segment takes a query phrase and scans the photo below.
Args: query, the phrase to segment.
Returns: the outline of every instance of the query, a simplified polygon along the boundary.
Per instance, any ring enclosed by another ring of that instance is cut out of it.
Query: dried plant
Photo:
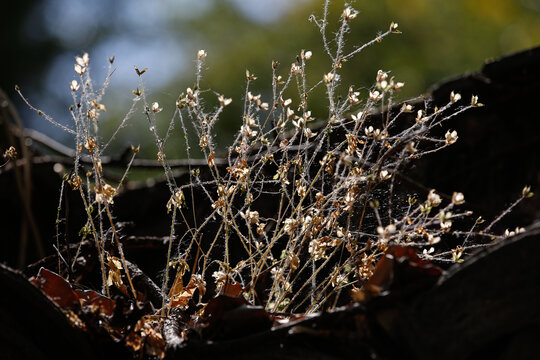
[[[462,112],[482,105],[474,95],[468,102],[453,91],[445,106],[435,108],[428,101],[394,107],[394,96],[405,84],[381,69],[374,76],[375,81],[368,91],[357,90],[339,75],[341,68],[368,47],[379,43],[388,36],[400,33],[397,23],[391,23],[388,29],[361,46],[347,46],[346,37],[358,12],[348,5],[340,15],[338,32],[328,37],[328,0],[320,18],[313,15],[310,19],[322,34],[323,52],[302,50],[291,65],[283,68],[273,61],[271,90],[266,94],[254,94],[250,89],[257,76],[246,70],[246,84],[240,128],[225,157],[219,158],[213,129],[225,107],[235,100],[201,87],[202,71],[207,52],[201,49],[196,56],[195,83],[180,94],[165,134],[161,136],[156,125],[162,109],[146,92],[143,81],[144,69],[134,68],[140,80],[131,107],[111,139],[104,141],[99,132],[100,118],[106,109],[101,103],[111,76],[114,58],[110,59],[111,69],[103,87],[95,91],[91,80],[88,53],[76,58],[75,71],[79,78],[70,84],[74,103],[71,109],[74,128],[65,127],[27,102],[38,114],[75,137],[76,155],[72,172],[65,179],[72,189],[79,191],[88,219],[82,235],[93,239],[100,258],[104,294],[109,294],[109,287],[114,286],[136,295],[126,263],[111,206],[121,190],[130,165],[119,183],[113,186],[103,176],[101,158],[116,134],[136,113],[137,106],[141,106],[157,148],[157,159],[162,166],[170,192],[166,207],[171,217],[167,259],[163,259],[165,271],[162,285],[163,301],[161,316],[193,294],[196,287],[202,297],[210,287],[223,292],[229,284],[240,284],[243,295],[253,303],[260,303],[269,311],[308,313],[335,307],[345,289],[359,289],[370,277],[377,261],[392,243],[415,247],[425,259],[459,262],[469,250],[505,236],[492,234],[490,230],[500,217],[482,230],[480,217],[468,231],[453,231],[453,222],[472,214],[462,208],[465,196],[457,191],[447,203],[433,189],[423,198],[397,193],[398,177],[410,162],[454,144],[459,139],[456,130],[448,130],[443,138],[433,135],[434,130]],[[207,164],[207,169],[189,168],[189,183],[178,184],[166,155],[165,146],[178,127],[185,138],[186,153],[190,159],[195,148],[199,149]],[[310,110],[311,95],[318,88],[325,89],[329,112],[318,122]],[[315,56],[328,56],[329,66],[325,74],[310,74],[310,60]],[[200,219],[194,214],[200,199],[207,199],[210,211]],[[443,236],[451,236],[461,244],[451,249],[438,247]],[[83,156],[92,160],[92,169],[86,172],[80,165]],[[259,291],[258,284],[271,277],[270,285]],[[516,203],[532,195],[528,187]],[[140,148],[133,147],[132,162]],[[180,228],[184,236],[177,237]]]

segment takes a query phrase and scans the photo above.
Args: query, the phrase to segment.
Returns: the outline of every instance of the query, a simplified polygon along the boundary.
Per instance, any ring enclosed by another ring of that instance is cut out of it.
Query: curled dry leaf
[[[442,273],[442,269],[425,260],[423,260],[418,256],[413,248],[402,246],[390,246],[381,259],[377,262],[373,274],[361,289],[353,288],[351,295],[355,301],[364,301],[380,294],[384,291],[394,289],[404,284],[413,284],[410,279],[435,281]],[[407,282],[402,280],[408,278]]]

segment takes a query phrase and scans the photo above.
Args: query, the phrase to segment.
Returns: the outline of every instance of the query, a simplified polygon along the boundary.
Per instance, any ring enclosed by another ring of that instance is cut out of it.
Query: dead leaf
[[[66,280],[59,275],[42,267],[39,271],[36,277],[31,278],[30,281],[35,285],[46,295],[61,308],[72,308],[78,305],[78,297],[67,280]]]

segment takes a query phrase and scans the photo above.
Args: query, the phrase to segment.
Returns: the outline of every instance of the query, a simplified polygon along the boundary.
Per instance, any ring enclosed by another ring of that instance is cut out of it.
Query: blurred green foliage
[[[431,85],[444,79],[480,69],[484,60],[538,45],[540,41],[540,5],[537,0],[357,0],[350,4],[361,12],[354,21],[347,42],[349,49],[373,39],[379,31],[386,31],[392,21],[399,23],[400,35],[393,35],[365,51],[344,65],[342,72],[342,90],[345,95],[349,85],[353,85],[365,97],[378,69],[390,71],[392,76],[406,84],[400,95],[402,100],[427,93]],[[164,132],[173,113],[177,96],[194,83],[196,50],[205,49],[208,53],[202,87],[233,98],[233,103],[226,108],[216,128],[218,135],[216,141],[222,148],[229,143],[241,121],[243,99],[245,91],[245,69],[259,76],[251,90],[255,93],[261,93],[264,101],[271,101],[271,63],[274,59],[281,64],[278,73],[285,76],[301,49],[312,50],[313,57],[308,64],[308,80],[312,86],[330,69],[330,61],[324,53],[320,34],[316,26],[307,20],[312,13],[318,16],[322,13],[322,0],[297,0],[292,10],[276,22],[261,23],[242,15],[230,1],[216,0],[210,8],[198,17],[164,21],[160,26],[176,36],[192,52],[185,55],[192,58],[193,69],[180,76],[173,76],[163,88],[149,88],[148,93],[150,101],[158,101],[165,110],[160,114]],[[30,53],[23,45],[18,54],[6,53],[9,61],[9,80],[7,74],[7,67],[3,67],[2,86],[11,91],[13,78],[39,78],[50,52],[41,50],[42,57]],[[141,156],[155,158],[155,146],[140,110],[133,122],[119,133],[117,144],[113,151],[120,151],[130,144],[141,144]],[[124,97],[133,89],[123,89],[124,100],[117,100],[110,95],[104,99],[108,110],[101,125],[105,134],[112,133],[131,104]],[[324,91],[315,91],[309,101],[309,105],[315,116],[323,119],[327,117]],[[167,149],[169,157],[185,157],[183,137],[177,126]],[[334,31],[337,27],[345,1],[331,1],[329,30]],[[79,49],[64,49],[78,55],[82,49],[91,49],[91,44],[81,44]],[[217,104],[215,93],[207,92],[207,105]],[[150,69],[143,77],[152,78],[152,64],[135,64]],[[103,35],[115,26],[110,25],[98,32]],[[103,67],[102,59],[94,59],[94,66]],[[162,56],[170,56],[164,47]],[[295,94],[292,90],[288,95],[294,99]],[[243,6],[250,6],[251,2],[246,1]],[[133,88],[137,87],[134,74]],[[28,64],[35,60],[36,66]],[[191,146],[196,148],[197,140]],[[175,3],[168,1],[167,6]],[[17,67],[19,57],[21,65]]]
[[[403,34],[390,36],[381,43],[367,49],[344,66],[342,72],[342,90],[345,95],[349,85],[354,85],[365,97],[378,69],[389,70],[398,80],[407,83],[401,94],[402,99],[415,97],[428,91],[430,86],[447,78],[478,70],[486,59],[517,51],[540,44],[540,11],[527,7],[525,1],[501,0],[452,0],[382,0],[378,1],[357,1],[352,5],[361,12],[353,22],[347,42],[351,50],[356,45],[361,45],[375,37],[379,31],[386,31],[392,21],[398,22]],[[219,144],[226,145],[240,124],[245,86],[245,69],[259,76],[252,89],[252,93],[261,93],[267,102],[271,96],[271,62],[276,59],[281,65],[278,73],[285,77],[301,49],[311,50],[314,55],[308,66],[308,80],[316,84],[330,68],[330,61],[323,51],[320,33],[314,24],[308,21],[309,15],[322,13],[322,1],[315,0],[302,3],[279,22],[262,25],[241,18],[225,3],[216,4],[210,12],[190,24],[199,46],[208,51],[207,66],[204,75],[203,88],[210,88],[235,100],[226,110],[217,126]],[[326,102],[323,91],[313,93],[309,103],[316,116],[325,118]],[[340,0],[331,3],[329,30],[336,30],[344,4]],[[193,74],[187,74],[185,78],[168,86],[166,92],[172,94],[193,85]]]

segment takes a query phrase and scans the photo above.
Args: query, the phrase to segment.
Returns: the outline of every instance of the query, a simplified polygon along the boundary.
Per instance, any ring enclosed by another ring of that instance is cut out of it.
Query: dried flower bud
[[[453,93],[455,92],[453,90],[450,95],[450,99],[452,103],[456,103],[457,101],[461,100],[461,94],[457,93]]]
[[[207,55],[206,51],[201,49],[201,50],[198,51],[197,56],[198,60],[200,60],[204,59]]]
[[[74,92],[78,90],[80,88],[80,84],[75,80],[72,80],[72,81],[70,85],[70,90]]]
[[[439,205],[440,205],[441,201],[442,201],[440,197],[435,191],[433,188],[428,194],[427,201],[428,205],[431,206],[435,207]]]
[[[455,131],[447,131],[445,135],[445,139],[446,145],[449,145],[453,144],[457,141],[458,137],[457,131],[453,130]]]
[[[480,107],[484,106],[483,104],[478,102],[478,96],[474,95],[472,95],[471,100],[471,105],[476,107]]]
[[[294,74],[300,74],[302,72],[302,68],[297,64],[296,63],[292,63],[291,66],[291,73]]]
[[[355,19],[357,16],[358,12],[354,9],[350,7],[347,7],[343,12],[343,18],[347,21],[349,21]]]
[[[328,83],[332,82],[335,78],[335,73],[331,72],[328,73],[323,76],[323,81],[328,84]]]
[[[230,98],[224,98],[224,96],[223,95],[219,95],[218,98],[218,100],[221,106],[224,107],[229,105],[232,101],[232,99]]]
[[[454,192],[452,196],[452,203],[455,205],[460,205],[464,203],[465,203],[465,201],[463,193],[459,192]]]
[[[302,50],[301,55],[302,59],[306,61],[311,59],[312,55],[312,52],[310,51],[306,51]]]
[[[162,111],[163,109],[159,107],[159,103],[158,102],[154,102],[153,104],[152,102],[152,108],[151,108],[153,113],[158,113]]]
[[[408,104],[406,104],[404,103],[401,108],[401,111],[404,112],[409,113],[413,111],[413,109],[412,105]]]
[[[376,102],[380,101],[381,100],[383,95],[378,91],[376,90],[374,91],[370,91],[369,93],[369,97],[371,101]]]

